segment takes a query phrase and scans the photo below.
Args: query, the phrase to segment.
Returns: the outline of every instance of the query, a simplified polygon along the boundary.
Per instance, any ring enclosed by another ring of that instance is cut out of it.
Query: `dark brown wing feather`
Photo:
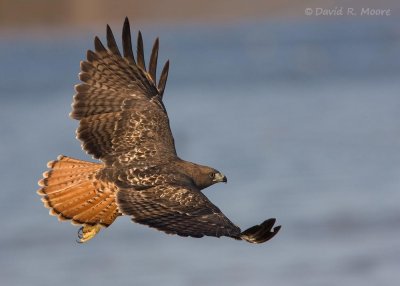
[[[146,71],[144,60],[143,42],[140,32],[138,39],[137,65],[133,53],[128,19],[125,19],[123,31],[123,56],[121,56],[111,29],[107,25],[107,49],[96,36],[94,41],[95,51],[87,51],[87,61],[81,62],[81,68],[80,79],[85,82],[76,86],[77,93],[74,97],[73,107],[71,117],[81,121],[76,135],[82,142],[83,148],[94,157],[102,160],[108,165],[115,164],[125,166],[131,164],[142,164],[145,160],[148,164],[155,163],[160,163],[176,156],[173,137],[170,129],[168,117],[162,100],[168,69],[164,68],[157,88],[155,79],[158,50],[158,39],[156,40],[149,63],[150,71]]]
[[[157,65],[158,53],[159,45],[159,41],[158,37],[155,41],[153,46],[149,64],[149,73],[153,81],[156,82],[156,73]]]
[[[240,238],[247,241],[251,243],[257,243],[255,244],[263,243],[271,239],[278,233],[281,228],[281,225],[273,227],[276,221],[276,219],[275,218],[271,218],[266,220],[262,223],[260,225],[256,225],[246,230],[241,233]]]
[[[138,191],[130,189],[120,190],[117,195],[117,203],[123,214],[132,216],[132,221],[147,225],[170,234],[177,234],[181,236],[189,236],[193,237],[212,236],[218,237],[223,236],[227,236],[239,239],[241,234],[240,228],[235,225],[214,205],[199,191],[189,185],[185,187],[171,184],[163,184],[151,188]]]
[[[144,48],[142,36],[141,32],[139,30],[137,40],[137,64],[142,70],[146,70],[145,62],[144,57]]]
[[[128,61],[130,64],[135,65],[136,65],[132,47],[131,36],[130,27],[128,19],[126,17],[123,27],[122,37],[123,39],[123,48],[124,56]]]

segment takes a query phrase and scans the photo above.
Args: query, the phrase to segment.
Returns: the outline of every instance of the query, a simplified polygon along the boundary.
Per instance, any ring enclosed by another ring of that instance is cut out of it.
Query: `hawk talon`
[[[83,227],[79,227],[81,228],[79,229],[77,235],[78,233],[78,239],[81,239],[83,238]],[[79,242],[78,240],[76,241]]]
[[[84,224],[78,231],[78,238],[76,241],[79,243],[84,243],[94,238],[101,229],[101,225],[97,224],[92,226],[90,225]]]

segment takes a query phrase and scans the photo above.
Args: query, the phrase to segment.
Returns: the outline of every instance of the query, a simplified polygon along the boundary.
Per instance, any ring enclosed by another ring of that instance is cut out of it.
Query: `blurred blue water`
[[[205,194],[235,222],[244,228],[274,215],[283,226],[281,233],[267,245],[251,245],[224,238],[187,239],[166,235],[143,226],[131,224],[129,218],[121,218],[87,245],[75,244],[76,228],[48,216],[36,194],[37,182],[49,161],[61,153],[87,160],[74,136],[77,123],[68,118],[78,67],[86,49],[92,47],[92,35],[78,33],[74,36],[33,39],[33,37],[15,38],[2,37],[0,44],[0,156],[2,163],[2,190],[0,194],[0,276],[3,285],[99,285],[128,283],[138,285],[395,285],[400,282],[400,191],[400,90],[399,23],[389,22],[325,22],[289,23],[259,22],[226,27],[199,26],[152,28],[144,29],[146,44],[152,36],[161,35],[161,59],[169,58],[172,63],[165,99],[179,155],[183,158],[215,167],[228,175],[229,184],[212,186]]]

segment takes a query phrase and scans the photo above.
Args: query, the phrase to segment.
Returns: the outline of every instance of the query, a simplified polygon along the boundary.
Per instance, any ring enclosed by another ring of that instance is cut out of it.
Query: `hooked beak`
[[[217,182],[222,182],[227,183],[227,179],[226,176],[221,173],[217,173],[215,176],[214,181]]]

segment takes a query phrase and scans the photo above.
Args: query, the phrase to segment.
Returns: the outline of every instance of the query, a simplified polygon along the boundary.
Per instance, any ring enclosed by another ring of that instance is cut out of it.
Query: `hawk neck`
[[[176,162],[176,163],[181,172],[183,173],[191,179],[196,187],[200,189],[200,190],[205,188],[213,184],[212,180],[211,180],[209,175],[210,173],[216,171],[213,168],[180,159],[179,158]]]

